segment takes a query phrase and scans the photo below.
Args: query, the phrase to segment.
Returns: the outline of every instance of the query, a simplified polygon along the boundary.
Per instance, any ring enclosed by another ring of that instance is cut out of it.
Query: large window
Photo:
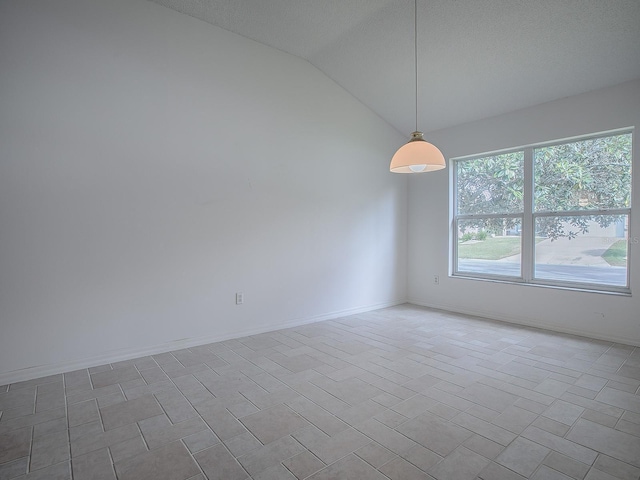
[[[632,133],[627,131],[566,142],[520,148],[511,152],[455,159],[453,163],[453,275],[600,290],[629,292],[629,224],[631,204]]]

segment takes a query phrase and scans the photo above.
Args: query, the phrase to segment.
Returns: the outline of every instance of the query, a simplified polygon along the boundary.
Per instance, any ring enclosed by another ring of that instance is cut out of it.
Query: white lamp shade
[[[446,166],[445,160],[443,155],[438,148],[422,139],[420,133],[420,138],[415,138],[414,134],[414,138],[404,145],[396,152],[391,161],[390,167],[390,171],[394,173],[420,173],[434,171],[442,169]]]

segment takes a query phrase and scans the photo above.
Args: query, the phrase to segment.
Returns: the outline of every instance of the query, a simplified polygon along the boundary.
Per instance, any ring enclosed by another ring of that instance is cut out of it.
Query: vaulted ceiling
[[[492,116],[560,98],[640,78],[640,0],[418,0],[419,128],[426,132]],[[414,131],[413,0],[151,0],[173,9],[307,60],[404,134]]]

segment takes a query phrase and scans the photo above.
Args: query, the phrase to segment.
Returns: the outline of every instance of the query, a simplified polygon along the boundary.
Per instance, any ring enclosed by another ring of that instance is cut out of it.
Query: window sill
[[[481,277],[463,273],[455,273],[448,276],[451,278],[498,283],[541,288],[571,291],[585,293],[600,294],[627,297],[632,297],[631,290],[623,288],[612,290],[607,290],[585,285],[566,285],[552,284],[537,282],[527,282],[523,280],[512,279],[501,277]]]

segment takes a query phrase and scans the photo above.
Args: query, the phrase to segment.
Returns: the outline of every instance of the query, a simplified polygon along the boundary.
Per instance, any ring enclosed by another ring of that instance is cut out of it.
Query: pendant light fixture
[[[428,172],[443,169],[446,165],[444,157],[438,148],[424,140],[422,132],[418,131],[418,64],[417,41],[417,0],[414,0],[414,50],[415,72],[415,131],[411,133],[411,139],[396,152],[391,161],[390,167],[390,171],[394,173],[417,173]]]

